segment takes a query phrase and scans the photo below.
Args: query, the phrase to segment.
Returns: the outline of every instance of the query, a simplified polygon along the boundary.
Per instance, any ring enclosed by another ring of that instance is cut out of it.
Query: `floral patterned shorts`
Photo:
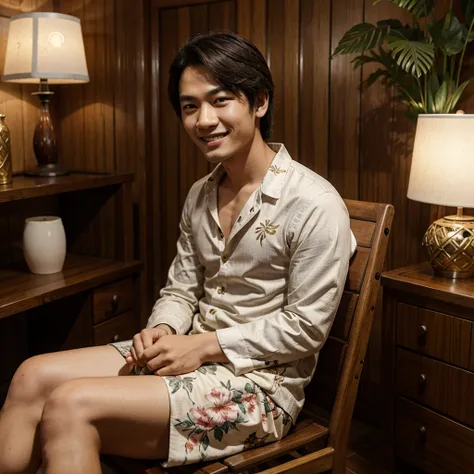
[[[292,424],[291,418],[283,409],[276,405],[266,393],[252,381],[244,376],[236,376],[223,364],[205,364],[195,371],[187,374],[176,376],[164,376],[169,393],[170,405],[170,426],[169,457],[162,467],[169,467],[226,457],[257,446],[282,439],[288,432]],[[111,343],[123,356],[128,352],[131,342]],[[137,368],[136,373],[140,375],[150,375],[146,369]]]

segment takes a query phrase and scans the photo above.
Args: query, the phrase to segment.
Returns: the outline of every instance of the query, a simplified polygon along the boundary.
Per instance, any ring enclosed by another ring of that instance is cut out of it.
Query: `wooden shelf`
[[[133,181],[133,174],[79,173],[72,173],[65,176],[49,178],[34,177],[22,175],[14,176],[12,183],[5,185],[0,185],[0,203],[10,201],[58,194],[66,192],[82,190],[109,186]]]
[[[30,273],[25,263],[0,269],[0,319],[56,300],[65,297],[87,290],[107,282],[128,276],[136,272],[142,266],[141,262],[135,261],[126,262],[82,255],[68,254],[62,272],[50,275],[37,275]]]

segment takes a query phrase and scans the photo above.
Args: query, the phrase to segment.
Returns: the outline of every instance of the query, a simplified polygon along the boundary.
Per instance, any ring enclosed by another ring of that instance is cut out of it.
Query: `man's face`
[[[238,96],[222,89],[205,67],[201,66],[185,68],[181,77],[179,90],[180,94],[181,114],[183,125],[186,131],[211,163],[219,163],[235,156],[245,150],[249,150],[255,135],[257,114],[249,109],[249,103],[244,95]]]

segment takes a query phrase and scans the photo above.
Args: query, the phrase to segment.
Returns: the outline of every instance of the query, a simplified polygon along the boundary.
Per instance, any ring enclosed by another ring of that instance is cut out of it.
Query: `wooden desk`
[[[429,473],[470,473],[474,471],[474,280],[455,280],[434,276],[429,264],[425,263],[383,273],[382,278],[384,305],[384,357],[387,393],[386,425],[389,441],[389,458],[393,468],[401,461],[418,467]]]
[[[140,328],[140,309],[138,287],[142,263],[133,259],[133,204],[131,190],[133,175],[112,173],[72,173],[68,176],[53,178],[14,176],[12,184],[0,186],[0,407],[14,371],[25,358],[41,353],[107,343],[132,337]],[[21,246],[24,219],[35,215],[57,215],[62,218],[67,238],[67,254],[63,271],[52,275],[35,275],[29,272],[22,255]]]

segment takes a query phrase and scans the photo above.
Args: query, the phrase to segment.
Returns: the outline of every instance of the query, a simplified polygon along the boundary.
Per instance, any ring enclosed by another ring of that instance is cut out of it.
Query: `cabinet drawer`
[[[439,411],[461,422],[474,427],[474,412],[472,404],[466,394],[474,393],[474,374],[465,370],[398,348],[397,353],[397,375],[396,380],[397,392],[409,398],[413,399]]]
[[[413,454],[420,464],[425,460],[439,466],[452,474],[472,474],[473,470],[474,450],[474,431],[464,426],[405,399],[399,398],[397,402],[396,431],[396,443],[403,449]]]
[[[130,311],[115,317],[94,327],[93,332],[93,341],[95,345],[104,345],[112,342],[116,342],[131,339],[137,331],[136,323],[133,312]]]
[[[133,278],[127,278],[95,289],[93,292],[93,320],[94,324],[100,323],[114,316],[132,308],[133,300]]]
[[[403,303],[398,303],[397,332],[397,344],[419,352],[465,368],[469,368],[469,358],[471,323],[465,320]]]

